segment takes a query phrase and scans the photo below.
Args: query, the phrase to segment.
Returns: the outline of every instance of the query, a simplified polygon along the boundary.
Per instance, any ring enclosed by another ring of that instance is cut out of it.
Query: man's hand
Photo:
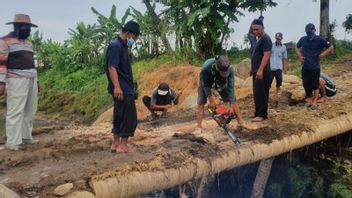
[[[123,100],[123,93],[121,88],[119,87],[115,87],[114,90],[114,97],[118,99],[119,100]]]
[[[256,74],[256,78],[259,79],[263,79],[263,71],[262,70],[258,70]]]
[[[166,104],[168,105],[164,105],[164,110],[167,110],[171,108],[173,106],[170,104]]]
[[[235,114],[236,103],[235,102],[231,102],[230,105],[230,112],[231,114]]]
[[[215,96],[210,96],[209,99],[209,106],[208,104],[209,108],[214,109],[215,109],[216,105],[215,98]]]
[[[305,58],[303,56],[299,56],[299,58],[302,64],[304,64],[304,62]]]
[[[249,76],[252,76],[252,70],[249,71]]]
[[[3,95],[5,91],[5,84],[0,84],[0,95]]]

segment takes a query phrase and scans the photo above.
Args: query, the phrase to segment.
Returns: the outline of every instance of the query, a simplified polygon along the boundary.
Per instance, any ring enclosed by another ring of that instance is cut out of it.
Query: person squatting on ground
[[[285,74],[288,68],[287,63],[287,50],[286,46],[282,43],[283,36],[281,32],[279,32],[275,34],[275,38],[276,40],[274,44],[272,46],[270,58],[270,69],[272,74],[271,76],[270,83],[270,87],[271,87],[274,77],[276,81],[276,95],[278,99],[280,92],[280,87],[282,86],[283,76],[283,70]]]
[[[106,54],[106,71],[108,82],[108,91],[113,97],[114,102],[113,119],[113,129],[112,127],[113,139],[110,150],[119,153],[129,152],[127,143],[129,137],[134,136],[134,133],[137,126],[137,115],[135,103],[135,92],[132,72],[131,61],[129,55],[128,47],[131,47],[137,39],[140,33],[140,29],[139,24],[133,21],[129,21],[124,26],[120,35],[109,44]]]
[[[179,100],[179,96],[174,89],[170,88],[168,84],[164,82],[158,85],[158,87],[153,90],[151,97],[149,96],[144,96],[142,100],[143,100],[143,103],[148,109],[151,113],[152,119],[156,118],[158,116],[156,112],[161,110],[162,114],[162,116],[166,115],[166,112],[171,108],[172,104],[172,103],[176,105],[178,104]]]
[[[318,102],[326,103],[327,101],[327,97],[331,97],[335,96],[337,92],[336,85],[334,81],[330,76],[325,73],[321,72],[320,74],[319,87],[319,91]]]
[[[198,129],[197,130],[201,131],[202,125],[202,121],[204,114],[204,107],[208,99],[209,104],[209,108],[215,109],[216,105],[216,100],[215,95],[216,91],[220,96],[223,102],[230,102],[230,112],[236,115],[239,126],[245,128],[249,128],[243,119],[240,110],[240,108],[236,100],[234,88],[234,68],[230,63],[227,56],[222,55],[217,59],[212,58],[207,60],[203,63],[202,68],[200,74],[200,78],[198,90],[198,96],[197,125]]]
[[[13,24],[15,30],[0,39],[0,93],[3,94],[6,86],[7,97],[6,134],[6,148],[12,150],[19,150],[21,144],[30,144],[38,142],[32,138],[32,134],[33,122],[37,107],[38,84],[37,77],[37,71],[35,67],[33,47],[28,39],[32,27],[37,27],[37,25],[32,24],[29,16],[22,14],[16,14],[14,21],[6,24]]]
[[[251,27],[253,32],[257,38],[257,42],[254,48],[253,53],[251,59],[251,70],[250,75],[252,75],[253,83],[253,95],[254,99],[255,107],[254,119],[251,121],[258,122],[262,121],[267,118],[268,114],[268,106],[270,83],[271,78],[270,63],[270,57],[272,46],[272,42],[270,38],[264,31],[264,26],[262,20],[256,19],[252,21]]]
[[[307,100],[306,107],[313,110],[318,108],[317,103],[319,92],[320,67],[320,59],[327,55],[333,50],[333,46],[326,40],[322,37],[315,34],[316,30],[314,24],[308,23],[305,28],[306,36],[301,37],[296,46],[295,50],[302,64],[302,75],[303,87],[304,87]],[[324,47],[326,49],[323,51]]]

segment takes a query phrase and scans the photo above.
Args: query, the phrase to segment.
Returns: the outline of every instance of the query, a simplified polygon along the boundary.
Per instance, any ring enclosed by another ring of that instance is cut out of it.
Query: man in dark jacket
[[[127,142],[129,137],[134,136],[134,133],[137,126],[137,115],[135,103],[135,91],[132,73],[131,60],[130,62],[128,47],[131,47],[138,37],[140,32],[139,24],[133,21],[129,21],[124,26],[118,38],[114,39],[109,45],[106,54],[106,71],[108,82],[108,91],[113,97],[114,102],[113,121],[113,126],[112,130],[113,136],[113,140],[110,150],[119,153],[129,152]]]

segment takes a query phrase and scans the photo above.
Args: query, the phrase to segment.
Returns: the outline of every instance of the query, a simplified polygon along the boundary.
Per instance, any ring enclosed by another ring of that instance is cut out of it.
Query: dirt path
[[[55,197],[52,193],[56,186],[69,182],[75,183],[75,190],[90,190],[89,181],[92,175],[111,171],[118,167],[128,167],[123,170],[126,171],[137,168],[143,169],[160,168],[158,164],[153,167],[143,167],[144,162],[158,158],[163,167],[176,166],[190,155],[208,159],[225,148],[236,148],[210,118],[206,119],[204,133],[209,135],[215,140],[215,144],[210,143],[201,138],[194,136],[192,132],[195,126],[195,109],[189,109],[170,113],[168,118],[150,122],[142,119],[136,132],[136,136],[131,139],[132,149],[130,153],[118,155],[109,151],[111,139],[110,128],[110,123],[105,123],[92,127],[84,127],[70,126],[63,128],[45,128],[34,132],[35,138],[41,141],[37,144],[25,147],[22,151],[14,151],[0,150],[0,182],[13,189],[23,197]],[[352,111],[352,55],[336,62],[334,67],[323,69],[334,77],[338,87],[338,95],[325,104],[320,106],[318,111],[305,110],[303,102],[290,107],[288,98],[284,99],[279,103],[271,101],[269,110],[270,118],[261,125],[257,125],[258,129],[251,131],[236,129],[236,122],[231,123],[231,127],[242,140],[244,145],[253,142],[269,143],[275,139],[279,139],[293,133],[298,134],[313,127],[307,120],[312,119],[329,119]],[[253,101],[249,96],[239,101],[245,118],[253,112]]]

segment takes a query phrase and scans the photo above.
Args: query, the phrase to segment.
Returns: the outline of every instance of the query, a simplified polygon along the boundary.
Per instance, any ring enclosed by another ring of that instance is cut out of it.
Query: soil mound
[[[151,96],[152,92],[160,83],[165,82],[178,93],[181,93],[179,105],[173,106],[170,111],[172,112],[175,111],[189,108],[190,104],[189,97],[197,93],[197,91],[199,80],[200,67],[193,66],[187,63],[182,63],[177,65],[171,64],[164,65],[149,74],[143,76],[140,81],[140,96],[137,102],[137,106],[138,116],[142,118],[148,115],[148,111],[142,103],[142,99],[144,95]]]
[[[143,75],[139,82],[139,97],[136,103],[138,119],[142,119],[149,115],[149,111],[147,109],[144,105],[142,101],[144,95],[151,96],[153,91],[160,83],[165,82],[179,94],[181,93],[179,100],[179,104],[174,106],[170,110],[170,112],[176,112],[174,111],[184,110],[195,107],[197,102],[197,91],[199,80],[200,67],[193,66],[187,63],[175,64],[168,63],[149,73]],[[113,112],[111,108],[105,112],[94,122],[93,126],[99,125],[101,123],[107,122],[111,122]]]

